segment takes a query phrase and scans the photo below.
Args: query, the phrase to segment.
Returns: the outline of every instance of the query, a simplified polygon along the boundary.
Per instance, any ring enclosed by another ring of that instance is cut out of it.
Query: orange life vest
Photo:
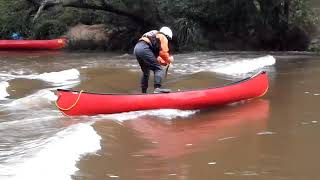
[[[147,42],[149,44],[150,48],[153,52],[157,58],[158,62],[162,65],[166,65],[169,63],[170,63],[169,57],[170,57],[168,44],[168,40],[165,35],[156,30],[152,30],[144,34],[144,35],[138,40]]]

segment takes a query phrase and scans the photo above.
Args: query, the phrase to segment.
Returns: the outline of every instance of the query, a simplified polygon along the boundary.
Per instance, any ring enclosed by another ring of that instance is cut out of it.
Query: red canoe
[[[44,40],[0,40],[0,50],[17,50],[21,49],[34,50],[49,50],[60,49],[66,46],[66,39],[60,38],[62,39]]]
[[[160,109],[175,109],[188,110],[206,108],[254,98],[262,96],[267,92],[269,86],[267,72],[261,72],[253,76],[231,84],[216,88],[211,88],[207,89],[155,94],[107,94],[89,93],[81,91],[77,91],[58,89],[56,95],[57,93],[58,98],[56,102],[57,107],[66,115],[86,115],[109,114],[143,110]]]

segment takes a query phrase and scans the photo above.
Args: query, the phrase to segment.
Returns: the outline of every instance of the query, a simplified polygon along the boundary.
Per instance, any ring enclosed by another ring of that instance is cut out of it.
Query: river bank
[[[180,52],[204,50],[251,50],[302,51],[308,50],[317,19],[308,1],[300,0],[290,1],[286,0],[276,1],[246,1],[242,0],[230,1],[208,1],[201,3],[191,0],[186,0],[179,2],[171,2],[163,1],[144,3],[140,6],[139,2],[126,1],[90,1],[81,3],[77,1],[61,0],[63,1],[21,0],[15,1],[6,0],[0,5],[1,29],[0,38],[7,39],[14,33],[20,33],[25,39],[50,39],[65,35],[71,40],[70,48],[76,49],[91,49],[100,48],[108,51],[119,50],[130,51],[142,34],[149,30],[157,29],[165,25],[170,27],[174,30],[173,49]],[[147,14],[144,9],[150,10]]]

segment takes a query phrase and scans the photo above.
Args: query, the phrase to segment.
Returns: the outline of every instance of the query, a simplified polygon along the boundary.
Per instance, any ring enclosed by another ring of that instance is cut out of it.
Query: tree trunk
[[[287,30],[289,28],[290,14],[290,0],[285,0],[284,5],[284,14],[286,26]]]
[[[28,1],[38,5],[39,6],[38,11],[35,16],[33,20],[34,21],[39,17],[44,8],[48,6],[57,5],[61,5],[64,7],[71,7],[83,9],[87,9],[100,10],[117,14],[117,15],[124,16],[136,22],[137,23],[142,24],[145,26],[154,26],[158,24],[160,22],[152,20],[146,19],[145,20],[144,16],[140,16],[130,11],[130,9],[126,9],[124,10],[116,8],[110,4],[105,1],[102,0],[99,5],[86,3],[85,1],[81,0],[26,0]]]

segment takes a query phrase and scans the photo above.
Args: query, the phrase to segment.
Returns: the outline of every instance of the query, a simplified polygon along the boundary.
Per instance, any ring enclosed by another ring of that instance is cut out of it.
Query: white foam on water
[[[8,104],[4,105],[7,107],[13,109],[30,109],[35,108],[37,107],[42,108],[46,105],[52,104],[50,103],[58,98],[57,97],[53,92],[48,89],[42,89],[35,93],[30,95],[13,101]]]
[[[56,120],[61,117],[61,115],[57,113],[52,113],[52,111],[48,111],[48,109],[46,112],[44,111],[40,113],[34,114],[29,116],[31,117],[23,119],[18,119],[5,122],[1,122],[0,131],[5,130],[5,129],[10,127],[11,126],[17,125],[22,126],[29,125],[33,123],[40,123],[46,121],[51,121]],[[33,127],[37,127],[39,126],[35,126]],[[19,113],[14,113],[17,114]],[[45,117],[44,115],[45,113]]]
[[[195,56],[193,57],[189,57],[186,59],[193,60],[194,60],[198,58],[199,57]]]
[[[71,83],[76,83],[72,80],[78,80],[80,76],[80,72],[76,69],[68,69],[70,70],[66,70],[58,72],[43,73],[43,74],[32,76],[33,79],[39,79],[56,84],[69,84],[71,80]]]
[[[275,64],[276,60],[273,56],[269,55],[263,57],[253,58],[243,58],[233,57],[229,58],[223,57],[224,58],[218,57],[212,58],[200,59],[186,58],[187,60],[191,60],[186,63],[177,64],[178,68],[170,67],[170,70],[181,74],[192,74],[204,71],[214,72],[217,73],[229,75],[235,75],[251,73],[252,72]]]
[[[5,100],[7,96],[9,96],[8,92],[7,91],[8,86],[9,88],[9,83],[5,81],[1,82],[0,83],[0,100]]]
[[[104,119],[110,119],[119,121],[123,121],[135,119],[144,116],[153,116],[169,120],[181,117],[181,118],[185,118],[190,116],[193,115],[199,111],[200,110],[185,110],[167,109],[162,109],[158,110],[153,110],[143,111],[139,111],[124,113],[115,114],[107,115],[103,115],[95,116],[94,118],[95,120]]]
[[[130,54],[126,53],[123,54],[116,57],[120,58],[129,57],[130,57]]]
[[[90,124],[77,124],[70,127],[58,133],[53,137],[47,140],[47,141],[33,156],[26,159],[19,159],[19,162],[15,163],[12,163],[8,166],[1,166],[0,174],[4,174],[7,176],[0,179],[17,180],[25,179],[40,180],[67,180],[72,179],[71,175],[75,173],[78,169],[76,166],[76,162],[84,155],[89,153],[93,153],[101,149],[100,142],[101,138],[96,132]]]
[[[257,135],[272,135],[277,134],[277,133],[269,131],[264,131],[262,132],[258,132]]]
[[[273,65],[276,63],[276,59],[272,56],[271,55],[267,55],[267,56],[257,58],[249,59],[243,59],[236,62],[230,62],[227,64],[225,64],[221,67],[216,68],[211,71],[215,72],[230,75],[244,74],[258,70],[264,67]]]
[[[6,80],[9,80],[25,76],[29,73],[30,75],[30,72],[23,70],[10,70],[9,72],[5,71],[1,71],[0,73],[0,77]]]
[[[0,73],[0,76],[9,80],[17,78],[34,79],[42,80],[53,84],[56,85],[62,85],[75,84],[80,82],[79,78],[80,76],[80,72],[76,69],[67,69],[69,70],[65,70],[57,72],[48,72],[40,74],[35,74],[27,75],[19,74],[13,73],[15,74],[9,73]]]
[[[0,73],[0,76],[3,78],[9,79],[13,79],[19,76],[20,75],[14,75],[6,73]]]

